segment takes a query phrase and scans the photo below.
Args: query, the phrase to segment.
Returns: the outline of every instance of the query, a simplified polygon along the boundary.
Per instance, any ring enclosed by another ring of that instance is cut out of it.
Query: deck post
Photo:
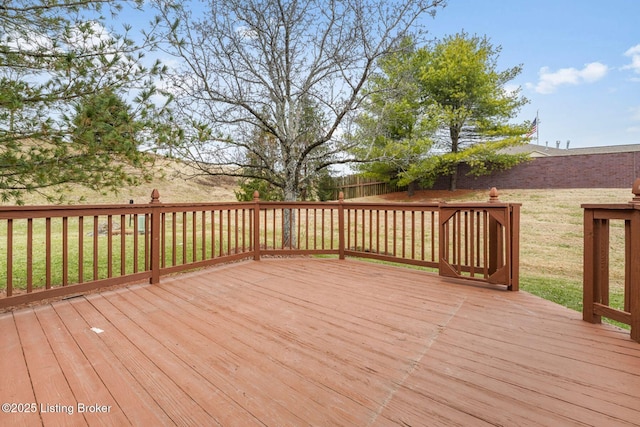
[[[260,202],[259,193],[256,189],[253,195],[254,209],[253,207],[254,215],[253,240],[254,258],[255,262],[260,260]]]
[[[151,222],[150,231],[151,246],[150,251],[150,268],[151,272],[150,283],[155,284],[159,283],[160,279],[160,239],[161,233],[160,220],[161,216],[159,194],[158,190],[154,189],[151,194],[151,199],[150,204],[152,207],[150,215],[150,224]]]
[[[510,261],[511,271],[510,283],[507,288],[512,291],[519,291],[519,264],[520,242],[520,204],[512,204],[510,210],[510,217],[508,222],[510,227],[511,247]]]
[[[593,303],[596,302],[594,290],[596,271],[595,263],[594,232],[594,211],[591,209],[585,209],[584,214],[584,226],[583,237],[584,241],[583,260],[583,320],[592,323],[600,323],[600,317],[594,315]]]
[[[339,241],[339,259],[345,259],[345,234],[346,232],[344,228],[344,193],[340,190],[338,198],[339,205],[338,206],[338,219],[339,225],[338,223]]]
[[[499,258],[501,255],[499,252],[499,244],[501,241],[499,231],[500,233],[498,221],[490,215],[488,215],[488,224],[489,260],[488,271],[489,275],[493,275],[498,269],[500,262]],[[498,192],[495,186],[490,189],[490,197],[487,203],[500,203]]]
[[[628,266],[628,282],[625,287],[628,289],[628,296],[629,311],[631,314],[631,339],[640,343],[640,205],[635,208],[632,215],[629,244],[630,248],[629,255],[627,262]]]
[[[632,192],[635,196],[630,203],[634,209],[628,230],[627,241],[628,248],[626,260],[626,282],[625,286],[628,309],[631,314],[631,327],[630,336],[632,340],[640,343],[640,177],[633,182]]]
[[[640,177],[634,181],[632,191],[635,197],[627,204],[589,204],[581,205],[584,209],[584,251],[583,274],[583,320],[592,323],[600,323],[603,316],[631,326],[630,336],[632,340],[640,343]],[[610,220],[624,220],[624,256],[625,260],[624,275],[624,309],[617,309],[610,306],[609,296],[610,246]]]

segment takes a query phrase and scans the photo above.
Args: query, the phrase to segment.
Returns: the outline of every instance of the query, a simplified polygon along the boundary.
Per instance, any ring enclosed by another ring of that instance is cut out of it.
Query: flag
[[[529,131],[526,135],[527,138],[529,138],[536,134],[537,130],[537,117],[536,117],[533,122],[530,130]]]

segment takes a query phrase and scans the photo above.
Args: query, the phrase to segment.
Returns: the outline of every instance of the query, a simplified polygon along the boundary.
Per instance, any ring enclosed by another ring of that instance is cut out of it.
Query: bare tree
[[[296,200],[304,183],[328,166],[354,161],[347,154],[346,143],[341,136],[365,96],[363,87],[375,68],[377,59],[393,50],[410,32],[415,36],[424,30],[422,17],[435,14],[437,7],[444,6],[445,0],[407,0],[403,1],[367,0],[208,0],[202,9],[187,9],[192,3],[178,5],[162,0],[154,1],[165,27],[166,51],[178,57],[180,65],[169,80],[169,88],[175,97],[175,123],[183,130],[173,150],[180,156],[193,162],[203,174],[222,175],[263,179],[282,190],[285,200]],[[305,125],[305,110],[312,102],[322,125],[320,130]],[[256,130],[273,138],[277,144],[276,150],[263,150],[263,145],[255,142]]]

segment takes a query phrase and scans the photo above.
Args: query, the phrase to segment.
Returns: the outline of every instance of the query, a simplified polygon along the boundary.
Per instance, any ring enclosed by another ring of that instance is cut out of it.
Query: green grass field
[[[520,285],[523,290],[578,311],[582,311],[583,241],[583,210],[580,204],[593,203],[625,203],[632,200],[631,186],[627,189],[565,189],[543,190],[500,190],[500,201],[522,204],[521,216]],[[623,305],[624,277],[624,225],[622,221],[612,221],[610,240],[610,305],[621,309]],[[410,198],[399,194],[369,198],[380,201],[387,200],[414,202],[423,201],[487,201],[489,191],[477,191],[441,192],[423,191]]]

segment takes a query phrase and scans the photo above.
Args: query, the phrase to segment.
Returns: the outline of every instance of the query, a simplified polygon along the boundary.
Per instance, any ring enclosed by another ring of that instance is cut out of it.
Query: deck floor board
[[[386,426],[426,425],[431,426],[507,425],[564,426],[640,426],[640,345],[630,340],[628,332],[609,325],[592,325],[582,321],[580,314],[523,292],[514,293],[473,282],[441,278],[423,271],[351,260],[289,258],[235,263],[164,278],[159,285],[135,285],[0,315],[3,344],[0,348],[0,401],[74,406],[80,402],[110,406],[109,413],[0,413],[0,425],[57,425]]]

